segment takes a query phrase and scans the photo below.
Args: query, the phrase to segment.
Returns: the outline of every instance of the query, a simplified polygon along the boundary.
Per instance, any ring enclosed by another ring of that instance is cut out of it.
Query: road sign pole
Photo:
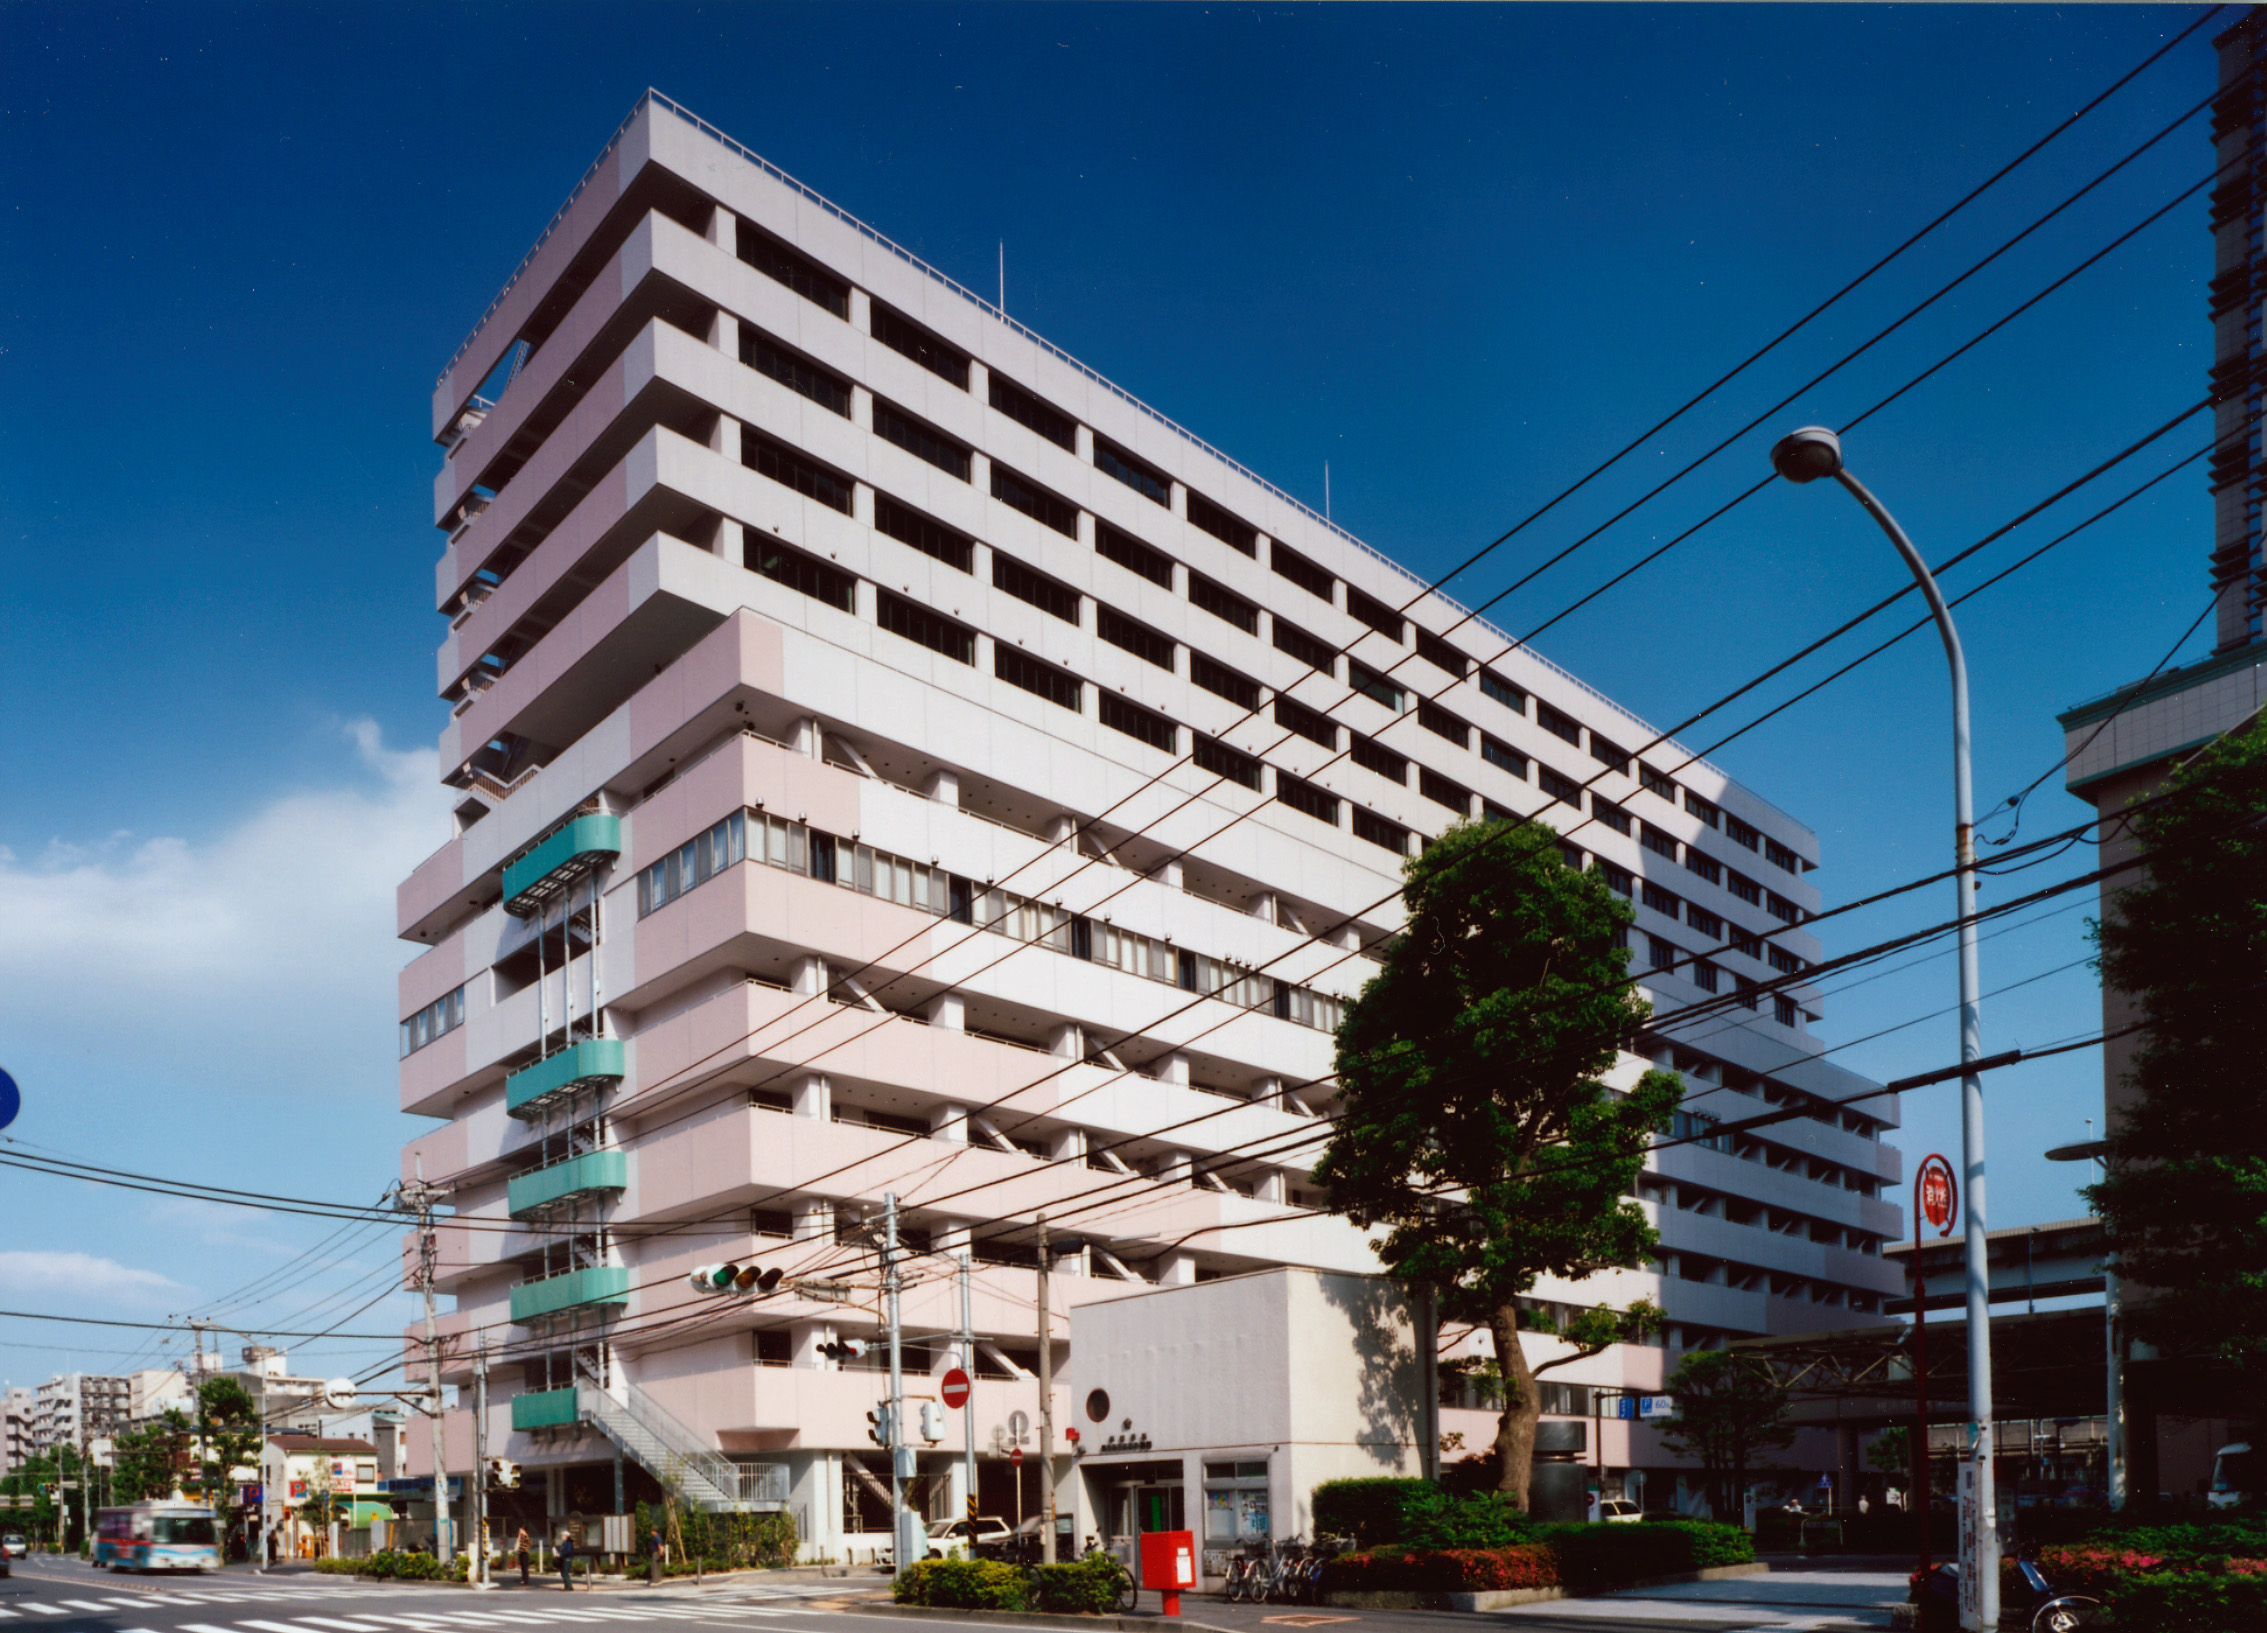
[[[966,1515],[971,1522],[978,1517],[978,1475],[972,1382],[976,1369],[972,1316],[972,1254],[964,1246],[959,1255],[959,1270],[961,1313],[961,1349],[962,1363],[971,1380],[969,1400],[963,1408],[965,1444]],[[974,1542],[973,1532],[970,1537],[970,1553],[973,1558]]]
[[[1912,1456],[1913,1495],[1908,1507],[1915,1517],[1918,1536],[1918,1569],[1925,1578],[1932,1564],[1928,1527],[1930,1503],[1929,1404],[1925,1320],[1925,1266],[1921,1227],[1925,1205],[1931,1222],[1940,1226],[1940,1236],[1949,1234],[1956,1211],[1957,1182],[1946,1158],[1932,1153],[1916,1169],[1913,1185],[1914,1230],[1913,1235],[1914,1367],[1916,1380],[1916,1410]]]

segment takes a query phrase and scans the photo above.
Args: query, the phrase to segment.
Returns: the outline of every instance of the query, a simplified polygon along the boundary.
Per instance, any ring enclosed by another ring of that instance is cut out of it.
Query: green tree
[[[198,1387],[199,1429],[196,1461],[199,1492],[217,1508],[233,1506],[228,1488],[232,1469],[259,1466],[264,1438],[258,1406],[239,1380],[224,1375],[207,1379]]]
[[[2118,1275],[2148,1290],[2128,1305],[2131,1331],[2172,1355],[2216,1362],[2236,1371],[2243,1398],[2256,1402],[2267,1392],[2267,1076],[2259,1066],[2258,1029],[2267,959],[2267,723],[2259,723],[2205,751],[2169,779],[2171,797],[2131,817],[2147,871],[2110,899],[2092,930],[2105,984],[2126,994],[2147,1027],[2125,1080],[2133,1096],[2111,1131],[2109,1176],[2083,1193],[2104,1222]]]
[[[117,1503],[126,1504],[169,1497],[187,1478],[192,1454],[188,1419],[179,1409],[167,1409],[157,1421],[116,1434],[113,1486]]]
[[[1765,1362],[1719,1350],[1687,1351],[1669,1377],[1666,1387],[1677,1403],[1677,1416],[1662,1427],[1662,1441],[1676,1454],[1700,1460],[1713,1515],[1734,1524],[1739,1520],[1749,1471],[1758,1452],[1785,1448],[1794,1440],[1794,1431],[1785,1424],[1790,1396]]]
[[[1911,1432],[1906,1426],[1896,1425],[1883,1430],[1868,1447],[1865,1456],[1869,1466],[1901,1483],[1909,1482],[1912,1470]]]
[[[1650,1011],[1626,984],[1628,905],[1597,876],[1567,866],[1548,824],[1454,825],[1403,870],[1407,925],[1344,1018],[1337,1035],[1336,1068],[1343,1104],[1316,1173],[1333,1210],[1384,1234],[1373,1242],[1389,1273],[1407,1286],[1434,1290],[1442,1319],[1485,1324],[1504,1375],[1496,1445],[1498,1490],[1525,1509],[1539,1406],[1537,1375],[1650,1330],[1659,1311],[1644,1301],[1623,1312],[1598,1305],[1557,1330],[1521,1303],[1544,1274],[1577,1280],[1604,1269],[1638,1267],[1658,1239],[1629,1195],[1651,1134],[1666,1126],[1682,1094],[1676,1076],[1649,1070],[1625,1093],[1610,1092],[1601,1080]],[[1523,1330],[1573,1347],[1537,1366],[1525,1351]]]

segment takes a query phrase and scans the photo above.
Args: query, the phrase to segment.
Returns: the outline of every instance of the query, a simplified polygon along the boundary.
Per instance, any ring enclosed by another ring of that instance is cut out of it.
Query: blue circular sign
[[[17,1083],[5,1069],[0,1069],[0,1128],[5,1128],[15,1120],[21,1109],[21,1095]]]

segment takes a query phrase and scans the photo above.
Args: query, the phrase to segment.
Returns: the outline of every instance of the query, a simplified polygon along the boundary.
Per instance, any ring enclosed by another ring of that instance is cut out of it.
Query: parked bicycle
[[[1256,1538],[1247,1541],[1229,1563],[1224,1582],[1224,1595],[1231,1602],[1258,1602],[1263,1595],[1260,1590],[1273,1554],[1272,1539]]]

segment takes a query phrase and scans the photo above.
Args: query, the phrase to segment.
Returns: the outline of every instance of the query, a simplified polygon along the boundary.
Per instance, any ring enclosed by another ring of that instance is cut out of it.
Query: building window
[[[851,391],[847,383],[823,368],[777,345],[759,330],[743,325],[740,331],[741,361],[800,395],[847,419],[851,411]]]
[[[1470,746],[1471,728],[1467,723],[1449,711],[1429,701],[1420,700],[1418,707],[1419,724],[1425,729],[1467,750]]]
[[[1802,869],[1802,864],[1798,856],[1788,847],[1775,840],[1766,838],[1763,845],[1763,854],[1766,861],[1791,874],[1799,874]]]
[[[1758,984],[1750,978],[1743,976],[1735,976],[1737,1000],[1743,1008],[1752,1012],[1758,1010],[1759,1002],[1756,990]]]
[[[1542,791],[1551,798],[1579,810],[1581,805],[1581,787],[1572,779],[1547,766],[1537,765],[1537,782]]]
[[[1322,673],[1335,678],[1335,650],[1325,642],[1277,616],[1273,620],[1273,643],[1277,648]]]
[[[1720,1131],[1720,1119],[1710,1114],[1687,1111],[1674,1112],[1671,1132],[1674,1139],[1698,1145],[1704,1148],[1729,1153],[1732,1148],[1731,1135]],[[1707,990],[1715,991],[1713,981],[1704,983]]]
[[[1725,822],[1725,831],[1728,837],[1745,848],[1755,851],[1759,848],[1761,836],[1758,830],[1750,824],[1734,816],[1727,815]]]
[[[964,391],[968,388],[969,361],[966,355],[920,326],[877,301],[871,304],[870,332],[875,340],[907,357]]]
[[[1356,807],[1352,815],[1352,828],[1355,836],[1405,857],[1409,854],[1409,831],[1365,808]]]
[[[1346,588],[1346,612],[1373,630],[1400,644],[1405,638],[1405,620],[1392,607],[1348,584]]]
[[[994,372],[988,378],[988,394],[991,407],[1049,441],[1067,450],[1076,450],[1075,424],[1071,418]]]
[[[875,495],[875,529],[963,573],[973,573],[973,541],[884,494]]]
[[[1678,858],[1677,842],[1671,836],[1649,824],[1641,824],[1641,843],[1644,848],[1673,862]]]
[[[790,448],[744,427],[742,439],[742,462],[763,475],[847,516],[852,510],[852,485],[850,481]]]
[[[1773,1001],[1775,1018],[1781,1026],[1800,1031],[1800,1012],[1792,999],[1783,995],[1774,995]]]
[[[1167,753],[1176,753],[1178,747],[1177,730],[1174,724],[1161,715],[1132,703],[1114,693],[1099,693],[1099,718],[1104,726],[1133,737]]]
[[[1523,781],[1527,778],[1529,763],[1527,757],[1496,738],[1483,733],[1480,740],[1482,758],[1488,763]]]
[[[995,676],[1072,712],[1082,712],[1083,687],[1080,680],[1019,650],[1004,647],[995,642]]]
[[[1803,919],[1802,910],[1795,904],[1771,892],[1766,892],[1764,905],[1767,912],[1788,925],[1799,925]]]
[[[736,254],[740,260],[842,319],[849,317],[848,285],[799,253],[774,240],[743,220],[736,233]]]
[[[1228,746],[1217,739],[1200,733],[1192,733],[1192,750],[1194,762],[1199,769],[1234,782],[1254,792],[1262,789],[1261,762]]]
[[[465,1017],[464,988],[460,986],[429,1004],[412,1016],[400,1022],[400,1054],[404,1058],[463,1024]]]
[[[874,429],[877,435],[964,482],[969,480],[971,467],[969,450],[941,433],[877,398],[873,406]]]
[[[637,908],[640,918],[660,909],[683,894],[745,859],[745,816],[737,810],[711,828],[638,873]]]
[[[1685,848],[1684,864],[1688,870],[1712,883],[1721,884],[1723,869],[1719,863],[1706,855],[1695,846],[1687,844]]]
[[[1527,695],[1519,688],[1486,668],[1482,668],[1479,675],[1479,684],[1484,695],[1524,717],[1526,711]]]
[[[1689,926],[1716,940],[1723,940],[1724,924],[1720,916],[1689,901],[1686,905],[1686,921]]]
[[[1190,656],[1190,678],[1194,684],[1226,699],[1248,711],[1258,710],[1261,700],[1261,689],[1258,683],[1192,649]]]
[[[1077,592],[1041,574],[994,549],[991,556],[993,585],[997,589],[1037,607],[1060,620],[1075,625],[1079,622],[1079,596]]]
[[[961,663],[973,666],[975,654],[975,637],[972,631],[927,609],[885,591],[877,593],[877,623],[883,629]]]
[[[1290,549],[1279,541],[1271,541],[1269,551],[1271,569],[1312,595],[1327,602],[1334,602],[1335,577],[1326,570]]]
[[[1170,508],[1170,484],[1164,476],[1133,457],[1097,437],[1094,442],[1093,462],[1098,469],[1159,505]]]
[[[1685,810],[1710,828],[1719,828],[1722,816],[1719,806],[1686,788],[1683,795]]]
[[[1077,507],[1011,472],[995,461],[991,467],[991,490],[993,498],[1067,537],[1077,538]]]
[[[1108,523],[1097,520],[1096,550],[1099,554],[1168,591],[1173,588],[1173,564],[1171,558]]]
[[[1576,846],[1562,838],[1558,843],[1558,849],[1562,862],[1570,871],[1581,872],[1584,867],[1584,853]]]
[[[1399,785],[1406,786],[1409,762],[1406,758],[1360,733],[1351,735],[1351,759],[1356,764]]]
[[[1590,748],[1593,757],[1609,768],[1627,776],[1629,768],[1630,756],[1626,750],[1603,738],[1594,731],[1590,735]]]
[[[1098,603],[1097,632],[1100,639],[1131,653],[1155,666],[1170,672],[1175,670],[1175,643],[1169,638]]]
[[[1759,883],[1734,870],[1726,870],[1725,885],[1734,895],[1751,904],[1760,905],[1763,892]]]
[[[1626,898],[1633,896],[1635,878],[1631,871],[1618,865],[1599,859],[1597,870],[1608,887]]]
[[[1187,497],[1187,521],[1245,555],[1256,559],[1257,547],[1256,530],[1192,490]]]
[[[1632,818],[1626,810],[1593,792],[1591,799],[1591,810],[1594,818],[1617,833],[1627,836],[1633,832]]]
[[[1733,950],[1761,962],[1763,944],[1758,936],[1734,923],[1729,928],[1729,939]]]
[[[1804,963],[1798,956],[1775,944],[1767,946],[1767,958],[1771,967],[1784,973],[1798,974],[1804,969]]]
[[[1672,919],[1680,919],[1682,903],[1679,897],[1647,879],[1643,884],[1642,899],[1645,906]]]
[[[1582,733],[1580,725],[1571,717],[1547,704],[1538,702],[1537,713],[1538,722],[1544,729],[1579,749],[1582,743]]]
[[[1679,959],[1678,950],[1669,942],[1658,936],[1647,935],[1649,970],[1658,973],[1673,970]]]
[[[1258,610],[1256,605],[1191,570],[1188,576],[1188,598],[1193,605],[1247,633],[1256,635],[1258,627]]]
[[[748,566],[758,574],[846,612],[854,609],[855,581],[850,574],[763,536],[750,533],[747,537]]]
[[[1406,710],[1408,700],[1406,692],[1401,686],[1357,660],[1349,659],[1348,681],[1353,690],[1381,704],[1398,715]]]
[[[1278,769],[1275,778],[1277,799],[1294,809],[1332,826],[1338,826],[1339,800],[1308,782],[1285,773]]]
[[[1337,726],[1321,713],[1284,696],[1277,695],[1273,707],[1275,722],[1286,729],[1334,752],[1338,749]]]
[[[1424,798],[1456,812],[1459,818],[1469,817],[1472,809],[1472,797],[1469,790],[1428,768],[1420,767],[1419,790]]]
[[[1639,764],[1639,781],[1645,790],[1673,804],[1677,803],[1677,784],[1648,765]]]
[[[1470,660],[1458,649],[1441,637],[1420,628],[1416,632],[1415,649],[1419,656],[1456,679],[1462,680],[1469,672]]]

